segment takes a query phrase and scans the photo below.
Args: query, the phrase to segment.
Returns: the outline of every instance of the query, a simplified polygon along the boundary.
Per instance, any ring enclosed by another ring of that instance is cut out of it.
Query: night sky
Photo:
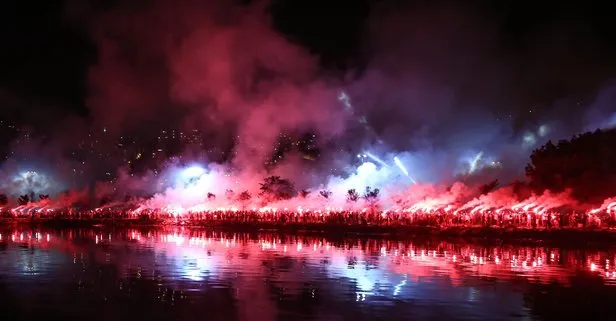
[[[466,7],[458,7],[477,15],[478,19],[492,20],[497,29],[500,54],[517,67],[516,85],[529,103],[547,104],[556,99],[577,94],[582,97],[596,90],[602,83],[614,76],[616,64],[613,59],[616,47],[616,29],[611,27],[613,22],[608,1],[573,1],[569,3],[558,1],[498,1],[497,5],[491,1],[470,1]],[[14,110],[15,100],[23,102],[22,106],[30,110],[27,114],[51,111],[55,113],[85,115],[88,110],[84,101],[87,90],[86,78],[89,66],[96,61],[96,45],[89,35],[87,28],[71,10],[75,3],[68,1],[51,0],[47,1],[6,1],[1,4],[0,84],[3,110]],[[275,1],[272,7],[274,25],[290,39],[301,44],[320,57],[323,66],[336,70],[360,69],[370,58],[370,50],[362,45],[371,6],[395,10],[400,7],[406,10],[429,7],[441,8],[452,7],[455,1],[341,1],[307,0]],[[89,0],[87,6],[89,12],[109,9],[98,1]],[[552,43],[551,50],[538,52],[533,49],[540,43]]]

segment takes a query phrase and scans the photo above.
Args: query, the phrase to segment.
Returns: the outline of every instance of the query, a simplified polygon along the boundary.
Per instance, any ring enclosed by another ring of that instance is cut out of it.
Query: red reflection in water
[[[257,238],[241,233],[226,233],[207,231],[194,231],[181,229],[145,231],[133,229],[123,230],[119,232],[100,232],[89,230],[74,230],[51,233],[33,230],[15,231],[0,233],[0,242],[17,243],[44,248],[52,247],[75,255],[83,252],[85,247],[118,245],[124,243],[132,243],[152,250],[156,253],[163,253],[168,257],[180,258],[190,264],[179,263],[175,268],[184,277],[191,280],[202,280],[205,274],[214,274],[241,266],[242,271],[258,273],[262,268],[259,258],[275,256],[297,258],[317,266],[326,260],[326,271],[332,276],[349,278],[357,282],[359,293],[369,293],[374,290],[376,283],[390,285],[395,288],[401,282],[390,276],[405,277],[403,282],[439,278],[449,280],[452,285],[461,285],[471,277],[483,277],[506,280],[521,279],[541,283],[557,282],[567,284],[574,273],[585,272],[601,276],[607,284],[616,285],[616,251],[568,250],[546,247],[520,246],[485,246],[469,244],[455,244],[442,241],[417,243],[412,241],[366,240],[349,240],[337,242],[321,237],[282,236],[270,234],[262,234]],[[97,253],[101,260],[108,260],[108,254]],[[74,242],[77,238],[87,242]],[[287,278],[294,279],[292,272]]]

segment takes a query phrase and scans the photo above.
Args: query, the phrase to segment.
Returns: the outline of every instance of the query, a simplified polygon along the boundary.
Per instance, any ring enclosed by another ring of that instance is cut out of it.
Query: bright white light
[[[180,170],[176,174],[175,178],[177,187],[181,187],[186,189],[190,187],[193,187],[197,185],[201,185],[204,183],[201,181],[208,181],[203,178],[208,175],[207,170],[203,167],[199,165],[192,165]]]
[[[469,174],[470,173],[474,173],[478,168],[479,162],[481,159],[483,155],[483,151],[480,151],[473,159],[470,164]]]
[[[394,287],[394,290],[393,295],[396,296],[399,294],[403,286],[406,285],[407,282],[406,279],[404,279]]]
[[[37,174],[37,172],[35,171],[23,171],[25,172],[21,172],[20,175],[21,177],[26,178],[29,176],[36,176]]]
[[[377,169],[376,165],[370,162],[365,162],[357,168],[357,171],[358,177],[362,178],[366,178],[377,171]]]
[[[529,132],[525,134],[523,138],[523,146],[526,147],[530,147],[536,144],[536,138],[534,134]]]
[[[364,157],[368,157],[373,160],[385,167],[389,167],[384,161],[372,154],[368,152],[365,152]]]
[[[549,132],[549,127],[546,125],[541,125],[538,130],[538,135],[541,137],[545,137]]]
[[[20,194],[26,194],[32,192],[36,194],[43,193],[48,193],[51,186],[51,182],[47,175],[31,170],[18,172],[13,178],[13,186],[12,190]]]
[[[409,176],[409,172],[408,171],[403,165],[397,156],[393,158],[395,163],[406,176]]]
[[[206,173],[206,170],[202,167],[198,165],[194,165],[187,168],[182,171],[182,176],[185,178],[189,179],[198,178]]]
[[[395,156],[394,159],[395,164],[396,164],[401,171],[408,177],[409,177],[414,184],[416,184],[416,183],[415,179],[411,177],[408,171],[397,156]]]

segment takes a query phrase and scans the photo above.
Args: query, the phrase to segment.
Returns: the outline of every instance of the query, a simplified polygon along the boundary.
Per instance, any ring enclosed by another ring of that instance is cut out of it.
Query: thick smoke
[[[509,97],[514,92],[507,89],[508,74],[503,61],[499,61],[492,53],[496,48],[494,29],[488,24],[460,10],[440,10],[423,9],[416,11],[389,11],[374,18],[371,25],[370,44],[375,54],[362,78],[350,85],[348,89],[349,95],[354,98],[355,108],[369,120],[379,138],[391,148],[385,152],[392,153],[406,152],[398,156],[418,180],[432,183],[450,181],[460,174],[475,173],[487,165],[497,165],[517,174],[528,156],[514,158],[505,156],[529,154],[520,152],[524,147],[519,133],[515,132],[512,119],[508,117],[515,104]]]
[[[499,24],[478,15],[456,7],[434,9],[429,6],[407,10],[392,10],[385,6],[376,8],[370,23],[370,32],[367,43],[372,57],[361,78],[347,86],[346,91],[357,114],[363,115],[379,140],[386,144],[371,144],[364,149],[381,151],[378,155],[389,162],[396,156],[407,166],[410,173],[419,181],[435,183],[457,181],[475,184],[495,179],[506,182],[523,177],[523,171],[531,151],[549,140],[565,139],[582,131],[611,126],[614,110],[611,106],[614,90],[610,87],[599,92],[596,99],[584,101],[574,96],[588,94],[571,93],[571,97],[553,97],[548,103],[532,102],[535,88],[518,86],[520,64],[543,65],[527,78],[542,82],[535,85],[547,90],[551,87],[571,84],[579,62],[571,61],[561,49],[581,39],[589,39],[585,33],[572,32],[562,40],[533,45],[537,52],[536,59],[512,60],[513,56],[527,54],[509,49],[506,54]],[[560,79],[550,74],[571,72],[571,79]],[[566,65],[562,66],[548,59],[549,56],[562,58]],[[554,30],[538,30],[538,38],[546,37]],[[584,111],[589,106],[592,113]]]
[[[96,37],[100,50],[100,61],[93,67],[90,80],[92,93],[89,103],[96,121],[102,125],[122,131],[128,127],[149,125],[148,121],[165,121],[168,126],[184,125],[186,129],[199,128],[211,133],[212,140],[238,139],[235,161],[242,168],[262,163],[271,150],[275,138],[284,129],[317,129],[322,136],[337,135],[344,116],[336,105],[336,91],[320,80],[316,59],[301,48],[288,42],[285,38],[270,27],[270,20],[262,5],[240,6],[224,1],[203,2],[187,1],[171,6],[169,1],[153,1],[143,7],[115,8],[98,20]],[[230,133],[232,137],[218,137]]]
[[[616,101],[616,83],[612,82],[601,90],[596,96],[588,108],[586,116],[587,125],[584,129],[587,131],[592,131],[598,128],[612,128],[616,127],[616,107],[614,107],[614,101]]]
[[[480,197],[476,187],[497,178],[503,183],[521,177],[531,151],[550,139],[562,139],[582,130],[612,125],[610,105],[614,90],[603,90],[592,104],[591,113],[583,112],[576,99],[549,100],[550,109],[533,104],[533,88],[520,87],[519,64],[515,58],[505,55],[498,25],[478,15],[453,7],[445,9],[415,8],[394,10],[378,4],[366,22],[365,63],[359,76],[343,81],[326,76],[317,57],[273,29],[266,2],[240,6],[227,1],[143,1],[93,10],[79,6],[71,8],[89,21],[89,27],[99,55],[88,76],[89,95],[86,103],[92,115],[79,132],[96,132],[99,153],[80,164],[59,160],[53,166],[61,163],[67,172],[87,172],[96,169],[116,178],[110,182],[98,182],[92,192],[97,199],[108,197],[118,200],[130,194],[145,198],[144,207],[196,206],[204,202],[205,193],[216,194],[214,205],[226,206],[245,190],[253,194],[249,206],[256,206],[260,183],[265,176],[277,175],[295,182],[296,191],[310,189],[309,201],[330,206],[349,206],[346,191],[356,189],[361,195],[366,187],[380,188],[385,204],[425,204],[426,208],[471,203],[507,206],[519,202],[508,187]],[[161,128],[169,131],[175,128],[186,132],[197,129],[205,134],[207,146],[233,146],[233,151],[224,163],[215,163],[210,148],[186,147],[180,160],[165,160],[157,167],[134,174],[116,146],[125,137],[155,137]],[[308,162],[296,155],[285,156],[273,168],[265,166],[281,133],[286,131],[315,132],[322,147],[318,161]],[[177,182],[185,169],[200,163],[204,171],[191,182]],[[551,44],[536,50],[546,56],[557,54],[561,47]],[[579,106],[579,111],[563,118],[559,104]],[[545,76],[560,66],[551,64],[536,78],[545,79],[534,86],[546,85]],[[282,205],[297,207],[306,201],[293,200]],[[318,195],[324,189],[333,192],[332,199]],[[82,185],[71,176],[59,181]],[[61,146],[76,140],[63,135]],[[519,59],[532,66],[536,60]],[[397,158],[409,175],[393,160]],[[52,144],[58,151],[67,148]],[[237,195],[225,196],[230,189]],[[561,196],[548,195],[551,200]]]
[[[84,169],[80,161],[68,159],[64,140],[51,139],[37,136],[35,131],[27,127],[21,129],[17,138],[12,142],[8,159],[0,165],[0,193],[13,197],[21,195],[30,195],[49,194],[55,196],[76,186],[82,186],[86,182],[80,178]]]

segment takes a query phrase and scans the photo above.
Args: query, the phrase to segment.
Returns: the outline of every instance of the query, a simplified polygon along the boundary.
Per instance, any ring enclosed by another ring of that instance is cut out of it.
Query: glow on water
[[[163,306],[171,301],[185,309],[201,309],[191,303],[213,295],[227,295],[233,304],[226,308],[242,320],[268,320],[281,313],[293,313],[306,318],[308,312],[292,305],[280,306],[280,302],[302,302],[302,307],[310,306],[310,317],[324,320],[336,315],[345,315],[354,309],[361,314],[394,318],[402,309],[418,319],[430,318],[434,316],[452,318],[520,317],[538,313],[529,307],[528,296],[538,289],[576,289],[580,296],[585,294],[579,280],[600,285],[604,293],[616,293],[616,250],[566,250],[553,247],[523,246],[486,246],[438,241],[398,241],[383,239],[330,239],[323,237],[305,237],[268,234],[253,235],[182,229],[126,230],[113,231],[95,230],[5,230],[0,233],[0,276],[10,284],[19,285],[13,294],[26,300],[30,295],[49,295],[66,286],[89,290],[78,294],[94,298],[103,297],[114,302],[131,293],[150,297]],[[67,303],[75,299],[69,293],[56,299]],[[19,288],[30,285],[36,294]],[[436,306],[447,306],[446,310],[437,312]],[[34,286],[43,279],[46,287]]]

